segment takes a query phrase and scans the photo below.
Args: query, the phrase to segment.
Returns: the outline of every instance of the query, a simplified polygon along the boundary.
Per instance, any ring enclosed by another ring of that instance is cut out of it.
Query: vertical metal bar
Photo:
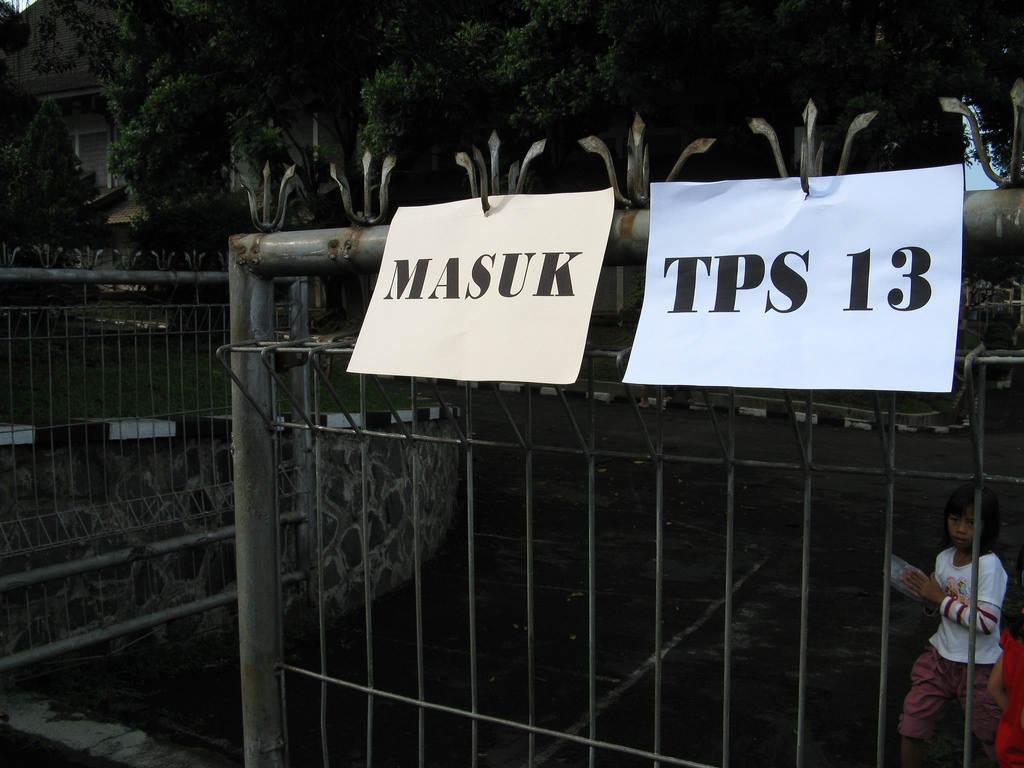
[[[964,768],[969,768],[971,764],[972,742],[972,724],[974,705],[974,683],[976,672],[976,664],[975,659],[977,636],[979,574],[980,542],[983,531],[983,525],[981,511],[981,475],[980,470],[975,480],[973,507],[975,511],[975,533],[972,544],[971,581],[969,608],[969,647],[966,689],[963,761]]]
[[[84,451],[83,473],[85,478],[84,484],[87,490],[88,505],[96,505],[100,502],[95,498],[99,491],[94,480],[93,464],[97,459],[93,451]],[[81,352],[80,363],[84,371],[89,360],[89,353],[90,345],[99,345],[94,358],[98,358],[102,367],[103,355],[102,335],[97,342],[95,336],[88,335],[83,327],[81,332]],[[83,376],[80,381],[81,387],[81,403],[88,403],[89,386],[87,378]],[[81,416],[86,417],[93,416],[90,409],[87,405]],[[104,466],[101,471],[106,471]],[[100,390],[104,389],[101,384]],[[101,403],[103,398],[101,393]],[[105,461],[100,463],[105,465]]]
[[[808,611],[810,584],[809,571],[810,563],[811,512],[813,395],[808,389],[805,400],[805,418],[803,434],[804,458],[802,471],[803,475],[803,529],[801,583],[800,630],[799,643],[799,667],[796,765],[800,768],[805,764],[805,730],[806,704]]]
[[[971,431],[974,450],[974,495],[975,525],[972,550],[971,586],[969,608],[969,647],[966,687],[963,763],[964,768],[970,768],[972,748],[972,722],[974,706],[973,690],[976,671],[975,658],[977,635],[980,543],[983,532],[983,520],[981,512],[981,492],[984,480],[984,430],[986,381],[987,367],[985,363],[981,363],[978,369],[976,397],[973,402],[975,407],[971,420]],[[966,376],[973,378],[974,355],[966,360]]]
[[[150,309],[146,327],[148,332],[147,345],[148,359],[147,364],[149,397],[151,404],[148,415],[154,417],[159,416],[165,418],[170,415],[169,410],[171,385],[167,376],[171,370],[170,361],[170,334],[174,332],[168,327],[164,327],[158,337],[152,309]],[[165,389],[162,393],[168,398],[163,408],[157,409],[157,383],[155,374],[154,341],[159,337],[163,355],[163,362],[166,373],[163,383]],[[158,441],[155,437],[149,444],[155,467],[159,456]],[[169,432],[161,442],[165,442],[169,453],[172,440]]]
[[[663,621],[662,603],[665,595],[665,417],[665,390],[659,383],[654,391],[654,417],[656,428],[654,435],[655,452],[651,459],[654,465],[654,737],[653,752],[662,752],[662,719]],[[655,768],[660,764],[655,760]]]
[[[525,389],[527,412],[525,432],[524,467],[525,472],[526,514],[527,599],[527,633],[528,715],[528,724],[532,727],[536,725],[535,684],[535,646],[534,595],[534,487],[533,464],[533,415],[532,388],[528,386]],[[528,738],[528,766],[533,768],[535,764],[536,735],[531,731]]]
[[[110,416],[117,418],[129,413],[139,414],[140,410],[138,382],[139,368],[137,333],[138,310],[133,308],[129,312],[125,322],[121,323],[116,331],[117,355],[117,406]],[[109,449],[117,452],[122,462],[140,461],[138,441],[115,440],[110,430],[106,430]],[[133,524],[138,525],[146,510],[146,505],[138,505],[130,513]],[[133,457],[129,455],[133,450],[137,454]]]
[[[884,526],[885,530],[884,537],[883,593],[880,660],[877,734],[876,741],[876,768],[885,768],[885,742],[887,711],[886,705],[888,685],[889,640],[891,621],[891,573],[894,526],[895,494],[895,426],[896,403],[895,392],[889,392],[888,422],[884,424],[877,418],[879,431],[885,430],[888,439],[883,441],[883,457],[886,475],[886,505]],[[880,415],[880,408],[876,407],[876,415]]]
[[[294,429],[292,433],[292,447],[296,476],[296,490],[293,508],[302,515],[303,521],[295,527],[297,566],[300,570],[308,570],[313,560],[312,547],[312,535],[309,522],[313,517],[312,507],[313,503],[312,485],[314,481],[315,469],[313,462],[312,429]],[[292,341],[306,338],[309,333],[309,278],[303,277],[293,281],[289,288],[289,334]],[[307,414],[310,412],[309,365],[297,365],[290,370],[290,385],[294,406]]]
[[[360,457],[360,491],[361,497],[360,534],[361,557],[363,566],[364,622],[367,685],[371,692],[375,686],[375,675],[373,641],[373,609],[369,537],[370,533],[369,514],[369,483],[371,468],[369,457],[369,437],[361,432],[359,437]],[[366,702],[366,768],[373,768],[374,696],[369,692]],[[361,424],[365,425],[367,421],[366,376],[360,374],[360,410]]]
[[[655,587],[654,687],[654,752],[661,752],[661,717],[663,662],[664,531],[664,426],[663,409],[665,405],[663,387],[658,385],[656,391],[656,409],[657,430],[655,439],[657,451],[653,457],[655,472]],[[661,764],[656,761],[655,767]]]
[[[170,377],[173,370],[172,358],[178,372],[177,391],[181,393],[187,392],[185,381],[190,372],[186,366],[186,346],[189,334],[192,350],[197,347],[200,330],[197,314],[194,310],[191,314],[191,323],[180,322],[178,331],[171,337],[169,328],[166,345],[167,361],[167,372],[165,380],[168,402],[173,402],[172,394],[174,390]],[[195,400],[182,398],[176,415],[182,416],[190,411],[198,415],[199,410],[198,397],[199,389],[195,388]],[[185,446],[192,436],[190,420],[181,418],[180,431],[178,436]],[[182,479],[181,490],[187,488],[187,480]],[[172,493],[180,489],[172,484]],[[208,525],[204,518],[203,525]]]
[[[100,325],[100,332],[98,341],[99,347],[100,371],[100,382],[109,382],[110,373],[108,369],[107,350],[108,327],[106,323]],[[102,502],[106,502],[108,498],[110,485],[109,480],[110,469],[108,468],[109,462],[101,459],[100,463]],[[109,404],[106,385],[100,385],[101,399],[99,416],[104,417],[108,415]],[[101,442],[101,455],[105,454],[107,446],[105,440]]]
[[[35,349],[32,342],[36,335],[32,332],[31,319],[26,340],[28,363],[28,381],[31,393],[37,391],[37,387],[42,387],[41,383],[37,381],[35,374],[36,368],[36,358]],[[36,478],[41,476],[37,451],[33,450],[30,454],[31,477]],[[36,398],[30,396],[29,400],[30,404],[29,413],[31,424],[39,424],[41,420],[36,407]],[[34,508],[39,510],[44,508],[39,499],[38,483],[33,482],[31,486]],[[46,418],[51,414],[47,413]]]
[[[723,768],[728,768],[730,764],[731,719],[730,707],[732,669],[732,639],[734,588],[734,566],[733,562],[735,507],[735,456],[736,412],[735,389],[729,387],[727,434],[724,442],[726,470],[726,523],[727,529],[726,552],[725,592],[723,646],[723,677],[722,762]]]
[[[132,311],[132,321],[130,327],[131,360],[129,370],[131,380],[127,390],[130,394],[128,406],[130,410],[122,410],[117,414],[119,418],[126,413],[141,414],[141,389],[140,376],[143,366],[141,358],[140,327],[140,309],[136,308]],[[127,441],[119,440],[119,448],[123,457],[129,451],[134,452],[135,466],[142,466],[142,440]],[[140,508],[148,512],[147,505],[140,505]]]
[[[274,502],[276,469],[272,435],[257,411],[250,406],[236,384],[232,389],[232,422],[235,478],[236,542],[243,737],[245,768],[279,768],[288,764],[284,753],[285,727],[276,665],[281,657],[277,508]],[[229,267],[232,342],[272,339],[274,323],[273,281],[257,279],[233,259]],[[269,413],[274,403],[269,380],[257,355],[233,354],[230,365],[249,395]]]
[[[416,629],[417,688],[419,701],[425,700],[425,679],[424,656],[421,542],[421,508],[419,453],[418,447],[414,439],[408,439],[404,444],[411,466],[413,497],[412,501],[414,586],[415,597]],[[425,767],[425,711],[423,707],[418,707],[417,712],[418,744],[418,763],[421,768]],[[417,408],[417,378],[412,377],[410,386],[412,405],[412,435],[418,434]]]
[[[468,382],[464,384],[466,409],[466,477],[467,509],[467,536],[469,627],[471,710],[475,716],[479,710],[477,643],[476,590],[475,532],[475,499],[474,444],[470,437],[473,433],[473,414],[472,385]],[[471,768],[477,768],[479,751],[479,724],[477,719],[473,717],[471,725],[472,743]]]
[[[0,313],[0,321],[5,327],[5,338],[7,342],[3,355],[5,366],[7,370],[7,379],[4,383],[4,398],[5,412],[12,415],[12,422],[16,423],[21,420],[13,417],[15,413],[14,386],[14,362],[19,341],[14,337],[17,325],[14,321],[15,312]],[[16,474],[19,469],[19,452],[12,447],[9,454],[12,469]],[[9,604],[6,608],[6,616],[5,627],[11,627],[10,611],[13,606]],[[8,542],[6,534],[0,540],[0,546],[6,547]],[[30,388],[32,383],[30,378],[27,384]],[[13,441],[14,434],[12,430],[11,436]]]
[[[588,725],[590,738],[597,739],[597,607],[596,603],[597,585],[596,544],[597,539],[595,486],[596,482],[595,466],[593,452],[591,449],[588,453],[588,507],[587,511],[588,529]],[[588,370],[588,397],[591,425],[593,425],[593,410],[594,406],[593,387],[593,359],[590,358]],[[592,745],[588,750],[588,765],[593,768],[596,758],[596,751]],[[593,426],[590,427],[589,446],[593,448]]]
[[[324,570],[324,526],[322,485],[319,475],[322,464],[322,441],[319,435],[312,435],[314,452],[313,473],[313,485],[315,496],[314,514],[315,518],[314,534],[315,550],[312,563],[315,563],[317,586],[316,590],[320,671],[323,676],[328,675],[327,660],[326,617],[326,604]],[[320,731],[322,768],[329,768],[329,759],[327,709],[328,684],[326,680],[320,680]],[[320,388],[318,383],[313,396],[313,422],[318,424],[321,411]]]
[[[71,362],[71,346],[70,331],[66,308],[60,308],[53,311],[59,313],[62,329],[61,345],[64,349],[63,353],[65,373],[62,385],[65,392],[66,411],[62,419],[62,423],[70,424],[73,410],[71,396],[72,387],[71,376],[72,367]],[[57,451],[50,450],[52,476],[54,480],[53,487],[53,507],[55,511],[61,508],[56,478],[60,477],[57,467]],[[71,453],[67,452],[66,471],[69,475],[73,475],[75,462],[71,458]],[[52,399],[50,409],[50,423],[57,423],[53,409]],[[68,631],[73,630],[69,622],[67,626]],[[49,376],[53,379],[53,372],[51,368]]]

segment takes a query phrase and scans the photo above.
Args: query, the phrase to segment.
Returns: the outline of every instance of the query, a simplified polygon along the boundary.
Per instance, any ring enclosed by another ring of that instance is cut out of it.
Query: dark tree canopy
[[[964,146],[962,118],[939,110],[939,96],[956,96],[979,108],[985,129],[1000,161],[1007,162],[1013,117],[1007,92],[1024,70],[1024,19],[1017,0],[935,0],[926,4],[838,0],[445,0],[375,0],[280,2],[268,0],[50,0],[58,13],[80,25],[100,57],[95,62],[122,130],[114,149],[114,165],[144,200],[155,203],[220,186],[241,159],[257,170],[269,159],[279,174],[282,163],[297,158],[312,224],[330,223],[317,193],[331,188],[326,163],[345,159],[351,176],[360,152],[398,153],[402,170],[431,150],[448,162],[453,150],[483,145],[494,128],[513,157],[538,138],[549,139],[541,174],[553,179],[582,136],[622,131],[638,112],[649,126],[671,134],[675,155],[685,141],[705,135],[719,140],[699,171],[703,177],[774,175],[774,163],[764,139],[749,132],[745,117],[765,117],[786,144],[792,145],[806,102],[815,99],[826,144],[825,172],[834,172],[845,129],[856,114],[877,109],[880,115],[859,138],[853,170],[906,168],[962,161]],[[314,147],[293,131],[297,117],[315,112],[331,140]],[[111,24],[88,24],[81,15],[86,8],[107,10]]]
[[[262,0],[163,0],[51,0],[54,16],[76,25],[91,42],[93,70],[99,74],[121,132],[113,147],[113,165],[148,206],[161,205],[194,192],[223,188],[229,171],[244,164],[258,173],[264,162],[272,162],[276,173],[297,158],[297,172],[315,221],[328,214],[318,209],[317,192],[329,181],[328,163],[352,162],[358,148],[357,132],[364,118],[360,93],[363,81],[386,64],[390,52],[410,46],[427,47],[437,29],[479,5],[465,0],[438,4],[383,0],[338,3],[334,0],[307,0],[299,4]],[[315,147],[294,130],[297,123],[316,113],[325,139]]]
[[[981,108],[985,127],[1004,161],[1013,126],[1008,91],[1024,70],[1024,18],[1014,0],[938,0],[926,4],[811,0],[648,0],[522,0],[511,13],[463,22],[461,44],[409,52],[370,78],[364,92],[368,114],[367,139],[380,149],[415,148],[444,137],[441,131],[408,131],[423,114],[455,136],[458,127],[440,122],[447,115],[461,116],[460,104],[473,112],[467,127],[493,114],[492,125],[523,135],[576,138],[604,129],[612,116],[640,113],[650,126],[676,126],[695,135],[713,127],[733,145],[714,150],[742,155],[763,149],[745,127],[744,117],[765,117],[783,137],[797,124],[807,100],[813,98],[824,123],[837,126],[829,143],[837,154],[847,125],[856,114],[877,109],[880,113],[861,143],[871,147],[879,168],[901,168],[961,161],[963,149],[961,119],[939,111],[938,96],[957,96]]]
[[[76,247],[93,243],[99,232],[97,216],[86,205],[94,192],[91,183],[82,177],[79,162],[73,151],[65,122],[55,101],[47,100],[42,103],[27,129],[24,140],[20,145],[8,147],[0,153],[0,163],[4,171],[0,188],[0,240],[11,245],[35,245],[46,244],[57,247]]]
[[[12,139],[20,133],[31,116],[35,107],[34,102],[27,94],[20,92],[10,78],[7,63],[4,58],[0,56],[0,142]],[[13,5],[4,0],[0,0],[0,52],[7,56],[25,47],[29,37],[29,29],[17,13]]]

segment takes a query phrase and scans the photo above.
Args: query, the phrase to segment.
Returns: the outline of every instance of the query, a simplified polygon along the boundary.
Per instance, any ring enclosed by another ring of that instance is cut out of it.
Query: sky
[[[965,182],[965,188],[968,190],[973,190],[994,189],[997,185],[989,179],[985,174],[980,163],[976,162],[966,167]]]
[[[987,177],[980,162],[976,161],[966,164],[965,171],[965,190],[977,190],[994,189],[997,185]],[[975,146],[971,132],[965,121],[964,126],[965,137],[968,143],[967,152],[968,158],[973,155]]]

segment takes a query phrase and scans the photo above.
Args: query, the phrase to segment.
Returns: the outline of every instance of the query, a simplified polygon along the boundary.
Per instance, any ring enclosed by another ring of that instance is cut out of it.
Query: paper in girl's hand
[[[923,571],[911,565],[899,557],[892,555],[891,560],[890,578],[892,587],[901,593],[916,600],[921,600],[918,596],[912,593],[907,587],[902,578],[902,574],[908,570],[915,571],[923,574]]]

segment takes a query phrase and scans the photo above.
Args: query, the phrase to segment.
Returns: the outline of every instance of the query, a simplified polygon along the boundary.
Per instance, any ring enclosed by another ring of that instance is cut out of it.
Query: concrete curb
[[[877,429],[874,412],[863,409],[815,403],[813,417],[813,424],[865,430]],[[896,413],[896,429],[900,432],[928,432],[936,434],[946,434],[964,429],[963,425],[946,424],[942,413],[929,412],[920,414]],[[741,415],[763,418],[790,418],[784,399],[736,395],[735,400],[736,411]],[[640,397],[640,387],[629,384],[629,396],[621,382],[595,381],[594,386],[594,402],[626,402],[631,395],[635,399]],[[707,406],[701,396],[688,403],[671,399],[665,406],[671,409],[706,410]],[[585,381],[563,387],[567,395],[587,397],[588,389]],[[711,392],[710,399],[713,408],[724,410],[728,407],[728,395]],[[554,387],[542,386],[538,389],[542,396],[553,396],[557,393]],[[518,391],[522,385],[504,383],[500,386],[505,391]],[[807,417],[799,408],[802,403],[795,403],[797,420],[802,421]]]
[[[47,699],[27,694],[14,694],[0,690],[0,711],[4,716],[8,728],[51,744],[69,753],[87,756],[91,765],[132,768],[240,768],[240,764],[209,750],[181,746],[154,739],[142,731],[116,723],[93,720],[83,713],[55,711]]]

